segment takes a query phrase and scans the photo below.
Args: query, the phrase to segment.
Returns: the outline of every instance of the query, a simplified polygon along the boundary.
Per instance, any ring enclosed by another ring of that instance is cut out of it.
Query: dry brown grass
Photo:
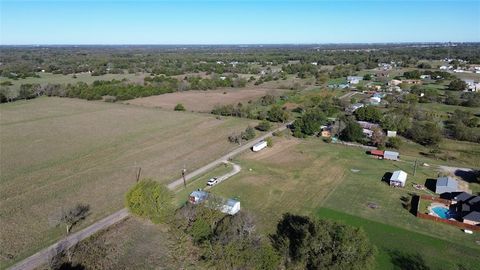
[[[217,105],[236,104],[240,102],[244,103],[256,99],[269,93],[279,93],[283,90],[277,90],[270,88],[239,88],[235,89],[231,88],[203,91],[188,91],[171,93],[160,95],[134,99],[125,102],[131,104],[149,107],[158,107],[171,110],[179,103],[183,104],[188,111],[205,112],[209,112]]]
[[[75,231],[123,207],[124,194],[135,181],[135,173],[138,166],[142,166],[142,177],[152,177],[163,182],[171,181],[178,177],[185,163],[188,170],[193,170],[226,153],[236,146],[227,142],[226,138],[229,134],[245,129],[249,122],[243,119],[227,118],[218,120],[211,116],[166,111],[150,108],[71,99],[49,98],[41,98],[1,105],[0,164],[1,175],[0,191],[1,259],[2,266],[27,256],[62,237],[63,228],[56,227],[51,218],[64,207],[68,207],[79,202],[89,204],[91,208],[91,215]]]

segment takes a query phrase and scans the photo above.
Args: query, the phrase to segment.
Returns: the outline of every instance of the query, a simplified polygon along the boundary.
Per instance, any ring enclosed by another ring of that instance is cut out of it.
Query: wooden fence
[[[480,226],[477,226],[464,223],[457,221],[450,220],[446,219],[444,219],[427,214],[417,212],[417,217],[424,219],[432,220],[438,222],[444,223],[455,226],[460,228],[467,229],[474,231],[480,231]]]
[[[480,231],[480,226],[476,226],[453,220],[450,220],[441,218],[431,215],[423,213],[420,213],[418,208],[421,200],[425,200],[442,203],[447,205],[450,206],[452,201],[429,195],[420,195],[420,199],[417,206],[417,211],[416,216],[420,218],[430,220],[455,226],[464,229],[466,229],[474,231]]]
[[[420,198],[423,200],[428,200],[430,201],[442,203],[447,205],[448,206],[452,205],[451,204],[451,201],[446,199],[444,199],[430,195],[420,195]]]

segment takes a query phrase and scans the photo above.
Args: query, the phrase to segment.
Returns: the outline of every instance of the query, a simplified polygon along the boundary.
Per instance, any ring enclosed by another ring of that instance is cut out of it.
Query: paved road
[[[124,208],[78,232],[72,234],[66,238],[38,252],[9,268],[12,270],[32,270],[42,265],[47,263],[51,256],[51,255],[65,250],[73,246],[84,239],[126,218],[129,214],[128,210]],[[227,161],[234,156],[242,152],[251,148],[255,144],[271,136],[273,132],[285,130],[288,123],[247,143],[243,144],[229,153],[214,161],[186,175],[187,181],[197,176],[207,172],[223,162]],[[169,184],[168,188],[172,190],[183,184],[183,179],[181,178]],[[224,180],[240,171],[240,166],[234,164],[234,169],[226,175],[232,174],[231,175],[223,179]]]

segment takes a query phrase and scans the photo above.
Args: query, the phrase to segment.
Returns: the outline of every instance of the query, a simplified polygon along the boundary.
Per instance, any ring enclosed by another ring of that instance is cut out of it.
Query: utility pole
[[[141,171],[141,167],[138,167],[137,173],[136,176],[136,182],[138,183],[140,179]]]
[[[415,176],[417,168],[417,163],[418,159],[416,159],[414,165],[414,169],[413,176]]]
[[[184,168],[182,170],[182,175],[184,186],[185,189],[186,187],[186,177],[185,179],[186,171],[185,165],[184,163]]]

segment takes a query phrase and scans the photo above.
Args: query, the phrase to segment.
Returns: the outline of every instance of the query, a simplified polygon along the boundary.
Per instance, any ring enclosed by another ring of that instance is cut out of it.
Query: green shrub
[[[260,131],[267,131],[271,129],[271,125],[270,122],[264,120],[260,122],[255,128]]]
[[[269,147],[273,147],[273,141],[271,137],[268,137],[264,140],[267,142],[267,146]]]
[[[126,195],[126,205],[133,214],[150,219],[154,223],[166,222],[173,212],[174,208],[172,203],[173,195],[167,187],[151,179],[144,179],[139,182],[131,189],[130,189]]]
[[[176,111],[184,111],[186,110],[183,104],[179,103],[174,107],[175,112]]]
[[[399,149],[401,146],[402,142],[400,138],[398,137],[389,137],[386,144],[387,147],[392,148]]]
[[[253,128],[249,126],[248,126],[245,131],[246,132],[243,132],[241,136],[243,138],[241,139],[247,140],[247,141],[252,139],[255,138],[255,132],[254,128]]]

